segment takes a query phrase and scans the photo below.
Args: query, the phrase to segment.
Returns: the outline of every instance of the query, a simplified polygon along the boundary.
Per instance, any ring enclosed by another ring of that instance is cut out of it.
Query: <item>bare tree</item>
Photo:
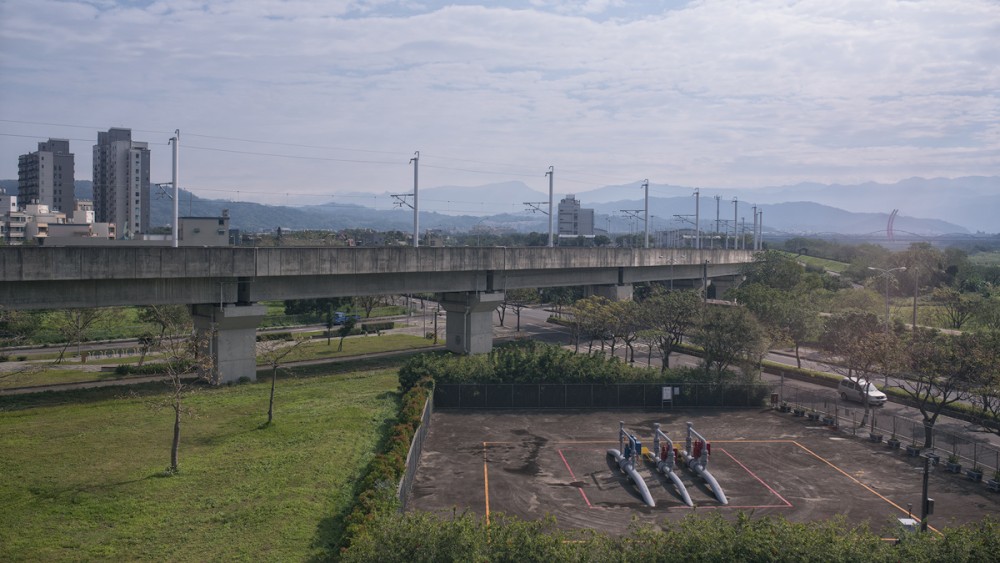
[[[385,302],[385,295],[360,295],[352,298],[352,302],[355,307],[364,311],[366,318],[369,318],[374,308]]]
[[[206,352],[211,334],[205,333],[198,336],[192,336],[188,338],[168,338],[160,341],[160,354],[163,360],[164,371],[167,376],[168,393],[165,399],[154,403],[155,408],[169,407],[174,415],[173,436],[171,445],[170,464],[166,472],[173,474],[179,470],[179,452],[182,418],[192,412],[184,404],[186,398],[201,384],[211,381],[213,374],[213,359]],[[168,326],[167,329],[174,335],[179,327]]]
[[[168,329],[185,332],[191,323],[190,311],[186,305],[148,305],[140,308],[138,312],[138,317],[140,321],[155,325],[159,328],[159,334],[157,338],[157,344],[164,338]]]
[[[79,353],[81,344],[87,337],[87,332],[106,317],[106,310],[97,308],[80,308],[76,309],[65,309],[56,311],[52,317],[56,330],[65,342],[55,363],[62,363],[66,352],[69,347],[75,344]]]
[[[271,384],[269,396],[269,403],[267,413],[267,425],[271,424],[273,417],[273,412],[277,374],[284,360],[309,340],[307,336],[297,335],[293,341],[275,340],[261,341],[256,344],[258,358],[271,368]]]

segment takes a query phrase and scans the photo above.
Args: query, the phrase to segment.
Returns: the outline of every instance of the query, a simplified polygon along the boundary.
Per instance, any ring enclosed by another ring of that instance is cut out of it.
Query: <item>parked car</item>
[[[887,397],[885,393],[877,389],[874,384],[864,379],[858,379],[854,380],[847,378],[843,378],[838,385],[838,390],[841,397],[845,401],[849,400],[859,402],[867,401],[868,404],[878,406],[884,405],[887,401]]]
[[[351,319],[356,322],[361,321],[361,316],[355,314],[351,315],[345,314],[347,313],[336,311],[338,312],[334,312],[333,319],[333,325],[344,325],[347,319]]]

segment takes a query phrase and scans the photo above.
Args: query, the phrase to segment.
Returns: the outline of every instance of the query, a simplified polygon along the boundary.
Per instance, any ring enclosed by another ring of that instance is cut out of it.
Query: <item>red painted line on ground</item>
[[[558,452],[571,476],[574,481],[578,481],[576,477],[564,455],[561,449],[557,449]],[[593,508],[581,486],[576,487],[587,504],[588,508]]]
[[[794,506],[753,472],[726,450],[723,448],[718,448],[741,467],[749,474],[767,488],[770,492],[776,496],[789,507]]]

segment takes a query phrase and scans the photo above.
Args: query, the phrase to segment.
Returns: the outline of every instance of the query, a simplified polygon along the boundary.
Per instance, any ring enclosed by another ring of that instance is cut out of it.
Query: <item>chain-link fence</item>
[[[776,388],[771,383],[725,384],[720,385],[684,383],[634,384],[571,384],[537,383],[533,384],[440,384],[435,387],[434,400],[436,409],[579,409],[698,407],[762,407]]]
[[[420,425],[416,430],[406,460],[406,469],[398,485],[397,491],[397,495],[400,501],[400,511],[405,511],[408,497],[417,471],[417,467],[422,451],[422,447],[430,427],[430,422],[434,407],[434,398],[431,394],[425,403]]]

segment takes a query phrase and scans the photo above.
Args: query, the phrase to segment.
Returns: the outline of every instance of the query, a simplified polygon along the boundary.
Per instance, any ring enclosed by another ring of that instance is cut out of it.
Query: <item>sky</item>
[[[205,198],[309,205],[333,199],[390,208],[389,194],[413,190],[415,152],[419,151],[419,187],[470,186],[515,180],[547,192],[546,170],[553,165],[556,193],[573,193],[649,179],[651,184],[730,188],[822,183],[892,182],[911,177],[1000,176],[1000,3],[993,0],[780,0],[742,1],[520,0],[488,2],[392,0],[0,0],[0,179],[17,177],[17,158],[50,137],[71,139],[78,179],[91,179],[91,156],[98,129],[132,127],[134,140],[150,142],[153,182],[171,181],[171,136],[180,129],[180,185]]]

